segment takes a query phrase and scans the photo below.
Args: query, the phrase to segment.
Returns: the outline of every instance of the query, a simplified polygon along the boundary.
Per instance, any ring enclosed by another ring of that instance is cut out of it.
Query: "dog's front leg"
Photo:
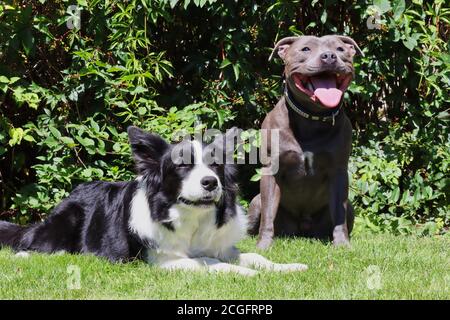
[[[198,258],[184,258],[166,261],[159,266],[169,270],[185,270],[196,271],[205,270],[213,272],[230,273],[235,273],[247,276],[253,276],[257,274],[257,271],[241,266],[231,264],[223,262],[217,259],[205,257]]]
[[[330,194],[330,199],[329,208],[333,225],[333,245],[350,245],[347,223],[347,218],[348,179],[348,174],[346,169],[338,169],[335,175],[331,177]]]
[[[280,189],[276,182],[275,176],[270,175],[263,175],[260,182],[261,206],[261,219],[259,233],[259,237],[257,245],[258,249],[267,249],[271,245],[273,241],[274,231],[274,221],[278,210],[280,199]]]
[[[288,264],[282,264],[274,263],[262,256],[258,254],[254,253],[244,253],[239,255],[239,265],[243,267],[250,268],[254,268],[264,270],[276,271],[281,272],[285,272],[304,271],[308,269],[307,265],[303,264],[296,263]]]
[[[217,260],[217,261],[215,261],[207,262],[207,266],[209,271],[215,272],[228,273],[235,273],[246,276],[253,276],[257,274],[257,271],[247,267],[223,262]],[[210,259],[212,260],[216,260],[217,259]]]

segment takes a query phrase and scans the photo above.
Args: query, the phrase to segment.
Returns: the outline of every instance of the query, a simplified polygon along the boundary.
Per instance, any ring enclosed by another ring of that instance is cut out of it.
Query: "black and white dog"
[[[73,253],[89,253],[104,257],[113,262],[126,261],[138,257],[167,269],[205,269],[213,271],[235,272],[246,275],[253,275],[257,272],[251,268],[281,271],[300,271],[308,268],[302,264],[276,264],[255,253],[240,254],[234,245],[246,235],[247,217],[236,201],[237,191],[235,166],[218,160],[218,156],[226,153],[226,136],[220,135],[208,146],[196,140],[185,140],[172,146],[158,136],[132,126],[128,130],[129,139],[138,174],[134,181],[113,183],[100,181],[81,184],[64,200],[54,210],[46,221],[26,227],[0,221],[0,246],[9,246],[18,252],[35,251],[50,253],[62,251]]]

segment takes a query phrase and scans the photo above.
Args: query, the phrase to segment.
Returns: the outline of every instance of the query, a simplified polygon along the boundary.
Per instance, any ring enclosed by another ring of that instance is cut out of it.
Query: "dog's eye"
[[[342,47],[337,47],[337,51],[339,51],[343,52],[344,50],[344,48]]]
[[[300,50],[304,52],[310,51],[310,48],[308,47],[304,47]]]

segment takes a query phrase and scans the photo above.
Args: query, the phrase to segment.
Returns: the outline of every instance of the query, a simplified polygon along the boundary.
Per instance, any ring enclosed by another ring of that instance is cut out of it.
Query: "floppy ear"
[[[276,50],[281,59],[285,59],[286,50],[292,45],[292,43],[301,38],[301,36],[296,36],[294,37],[288,37],[284,38],[277,42],[277,43],[272,51],[272,52],[269,58],[269,62],[271,60]]]
[[[131,125],[127,130],[132,153],[136,166],[138,173],[141,173],[147,170],[155,167],[159,162],[162,156],[167,150],[169,148],[169,144],[163,139],[156,134],[152,134]]]
[[[355,41],[351,38],[347,36],[338,36],[339,39],[344,42],[347,47],[349,47],[353,55],[356,53],[364,57],[364,55],[362,51]]]

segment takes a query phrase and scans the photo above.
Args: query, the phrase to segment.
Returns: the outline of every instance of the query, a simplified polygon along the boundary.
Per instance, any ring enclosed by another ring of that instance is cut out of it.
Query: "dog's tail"
[[[3,221],[0,221],[0,248],[6,246],[10,247],[13,249],[19,249],[22,238],[26,230],[26,227]]]

